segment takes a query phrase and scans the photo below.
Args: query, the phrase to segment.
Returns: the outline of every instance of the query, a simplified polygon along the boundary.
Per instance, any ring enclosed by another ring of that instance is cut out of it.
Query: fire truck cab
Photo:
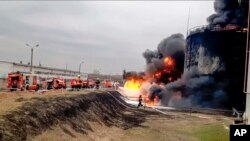
[[[47,80],[47,89],[63,89],[61,88],[65,89],[66,87],[66,82],[64,78],[58,77],[56,78],[54,78]]]
[[[84,80],[83,83],[82,87],[85,88],[94,88],[95,86],[95,81],[91,79],[86,79],[88,80]]]
[[[82,85],[82,80],[80,79],[72,79],[71,82],[71,86],[74,90],[74,88],[79,89],[81,89]]]
[[[113,85],[113,81],[109,79],[107,79],[101,82],[101,83],[104,88],[111,88]]]
[[[8,85],[7,87],[12,91],[19,90],[17,89],[22,90],[38,90],[39,88],[39,83],[38,76],[30,73],[13,72],[9,73],[8,74]]]

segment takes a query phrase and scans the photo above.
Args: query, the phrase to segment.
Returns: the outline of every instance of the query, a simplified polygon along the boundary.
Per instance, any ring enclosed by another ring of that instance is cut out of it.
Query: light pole
[[[39,46],[39,44],[38,44],[34,46],[30,46],[27,42],[26,45],[27,46],[31,48],[31,62],[30,71],[32,74],[33,61],[33,50],[34,48]]]
[[[83,60],[79,65],[79,76],[81,72],[81,64],[85,63],[84,62]]]
[[[245,66],[245,70],[244,85],[244,92],[246,95],[246,103],[245,114],[244,118],[246,122],[247,126],[248,125],[250,124],[250,84],[249,86],[250,80],[250,56],[249,58],[250,54],[250,30],[249,32],[250,26],[250,6],[249,4],[248,18],[248,22],[247,39],[246,56]]]

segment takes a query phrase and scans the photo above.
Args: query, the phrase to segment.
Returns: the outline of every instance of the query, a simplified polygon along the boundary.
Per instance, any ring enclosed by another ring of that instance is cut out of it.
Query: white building
[[[33,66],[32,69],[33,73],[45,78],[59,77],[63,77],[64,79],[69,80],[75,78],[78,74],[79,76],[79,72],[77,71],[62,69],[54,68],[50,67],[38,66]],[[8,73],[13,72],[18,72],[16,71],[23,72],[30,72],[30,65],[28,64],[19,63],[4,61],[0,61],[0,88],[5,88],[7,84],[6,80],[8,76]],[[81,73],[81,79],[85,80],[89,76],[85,73]]]

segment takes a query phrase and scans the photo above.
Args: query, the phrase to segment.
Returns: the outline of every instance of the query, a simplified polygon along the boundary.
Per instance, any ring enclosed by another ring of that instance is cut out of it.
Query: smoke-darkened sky
[[[38,66],[39,60],[43,66],[59,68],[66,68],[66,64],[70,70],[78,70],[79,62],[84,61],[82,69],[85,72],[91,72],[95,69],[99,69],[101,73],[110,74],[121,74],[123,69],[137,71],[143,71],[146,63],[141,54],[147,49],[154,50],[162,39],[174,33],[181,33],[186,35],[188,12],[190,6],[190,18],[189,27],[199,26],[207,24],[206,18],[214,12],[213,7],[213,1],[116,1],[77,1],[73,2],[65,1],[48,1],[44,2],[28,1],[14,2],[0,1],[0,60],[16,62],[22,61],[26,63],[30,61],[30,49],[25,44],[35,45],[39,42],[39,47],[34,50],[34,64]]]

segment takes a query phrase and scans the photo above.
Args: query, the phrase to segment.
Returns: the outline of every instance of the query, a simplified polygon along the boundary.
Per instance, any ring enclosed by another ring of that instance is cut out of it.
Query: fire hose
[[[109,94],[111,96],[118,102],[124,106],[131,109],[136,109],[138,108],[130,107],[128,106],[123,103],[114,96],[113,97],[112,93],[108,92],[106,93]],[[147,106],[145,107],[151,108],[156,111],[165,115],[171,116],[175,116],[177,115],[172,115],[165,112],[161,111],[160,110],[150,106],[151,107]],[[122,96],[124,97],[128,99],[126,96]]]
[[[216,109],[203,108],[199,108],[191,107],[193,108],[187,107],[174,108],[172,109],[171,107],[167,107],[168,109],[170,108],[170,110],[174,110],[187,111],[191,114],[193,112],[209,113],[211,114],[212,112],[212,114],[217,113],[234,113],[233,110]],[[158,108],[150,106],[145,105],[146,107],[151,108],[156,111],[162,114],[167,115],[175,116],[177,115],[170,114],[158,109]],[[132,108],[125,105],[116,98],[109,92],[108,91],[109,95],[110,95],[114,98],[120,103],[125,106],[129,108]],[[122,95],[125,99],[129,99],[129,97],[124,95]],[[243,111],[237,111],[240,113]]]
[[[116,96],[111,95],[113,94],[109,92],[106,93],[108,94],[114,98],[117,102],[121,104],[127,108],[133,109],[137,109],[133,107],[130,107],[126,105],[115,97]]]

